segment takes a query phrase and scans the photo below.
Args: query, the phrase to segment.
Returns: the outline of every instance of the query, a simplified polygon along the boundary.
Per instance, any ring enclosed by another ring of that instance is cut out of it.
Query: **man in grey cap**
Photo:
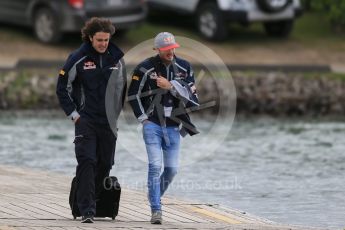
[[[146,147],[148,158],[148,196],[152,213],[151,224],[162,224],[161,198],[176,174],[179,163],[180,135],[184,136],[187,134],[193,135],[199,133],[191,122],[190,118],[186,111],[188,107],[198,106],[198,100],[194,83],[194,74],[189,62],[175,56],[175,50],[179,45],[172,34],[167,32],[162,32],[157,35],[154,40],[154,48],[157,52],[157,55],[146,59],[137,66],[134,71],[128,93],[128,99],[136,117],[143,126],[143,136]],[[162,162],[164,163],[164,169],[161,174]]]

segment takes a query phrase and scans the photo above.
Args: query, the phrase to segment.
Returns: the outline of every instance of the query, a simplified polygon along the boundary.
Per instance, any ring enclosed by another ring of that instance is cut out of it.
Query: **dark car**
[[[102,17],[110,19],[117,29],[122,30],[126,30],[141,23],[145,19],[147,12],[146,5],[144,0],[0,0],[0,22],[22,25],[33,27],[35,33],[38,39],[45,43],[53,43],[59,41],[64,32],[76,32],[80,30],[86,20],[92,17]]]

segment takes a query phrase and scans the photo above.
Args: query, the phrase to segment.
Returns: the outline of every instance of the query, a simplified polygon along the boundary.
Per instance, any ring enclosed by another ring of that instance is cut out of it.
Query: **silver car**
[[[148,0],[149,11],[159,10],[160,11],[175,12],[181,14],[190,15],[195,18],[196,26],[203,37],[210,40],[222,40],[226,38],[228,33],[228,24],[233,23],[239,23],[242,25],[247,25],[254,22],[261,22],[264,26],[266,33],[271,36],[281,37],[285,37],[289,35],[293,27],[294,20],[301,15],[302,11],[300,0],[193,0],[183,1],[161,0]]]
[[[102,17],[110,19],[118,30],[126,30],[141,23],[146,17],[147,12],[146,5],[144,0],[0,0],[0,22],[5,23],[9,23],[33,27],[35,34],[39,40],[45,43],[54,43],[60,40],[64,32],[76,32],[80,30],[86,20],[92,17]]]

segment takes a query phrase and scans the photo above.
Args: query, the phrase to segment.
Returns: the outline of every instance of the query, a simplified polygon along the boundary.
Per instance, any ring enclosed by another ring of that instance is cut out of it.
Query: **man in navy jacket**
[[[183,137],[187,134],[193,135],[198,133],[195,127],[192,123],[186,111],[188,107],[198,106],[198,100],[194,83],[194,73],[189,62],[175,55],[175,50],[179,45],[172,34],[167,32],[162,32],[155,37],[154,48],[158,53],[155,57],[148,58],[142,62],[135,68],[130,86],[128,92],[128,99],[136,117],[143,125],[143,135],[148,157],[148,196],[151,207],[151,224],[162,224],[162,219],[161,204],[160,199],[163,195],[177,173],[180,143],[180,133]],[[164,169],[161,175],[162,162],[164,162]]]
[[[92,223],[95,212],[97,195],[103,185],[104,178],[108,176],[114,162],[115,150],[117,135],[117,120],[124,103],[126,87],[126,76],[125,67],[123,59],[123,52],[114,44],[109,40],[116,30],[109,20],[98,18],[92,18],[87,22],[82,30],[82,36],[83,44],[77,50],[70,54],[64,66],[60,72],[57,85],[57,95],[61,106],[65,113],[75,123],[75,152],[78,164],[76,169],[77,189],[77,202],[82,218],[82,223]]]

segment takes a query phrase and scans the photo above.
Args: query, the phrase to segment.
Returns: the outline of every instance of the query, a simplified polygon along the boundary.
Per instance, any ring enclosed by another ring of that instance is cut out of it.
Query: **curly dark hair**
[[[89,37],[93,37],[97,32],[101,32],[110,33],[111,37],[115,32],[115,28],[111,21],[107,19],[95,17],[93,17],[86,22],[84,27],[81,29],[81,33],[82,39],[84,42],[90,42],[90,41]]]

